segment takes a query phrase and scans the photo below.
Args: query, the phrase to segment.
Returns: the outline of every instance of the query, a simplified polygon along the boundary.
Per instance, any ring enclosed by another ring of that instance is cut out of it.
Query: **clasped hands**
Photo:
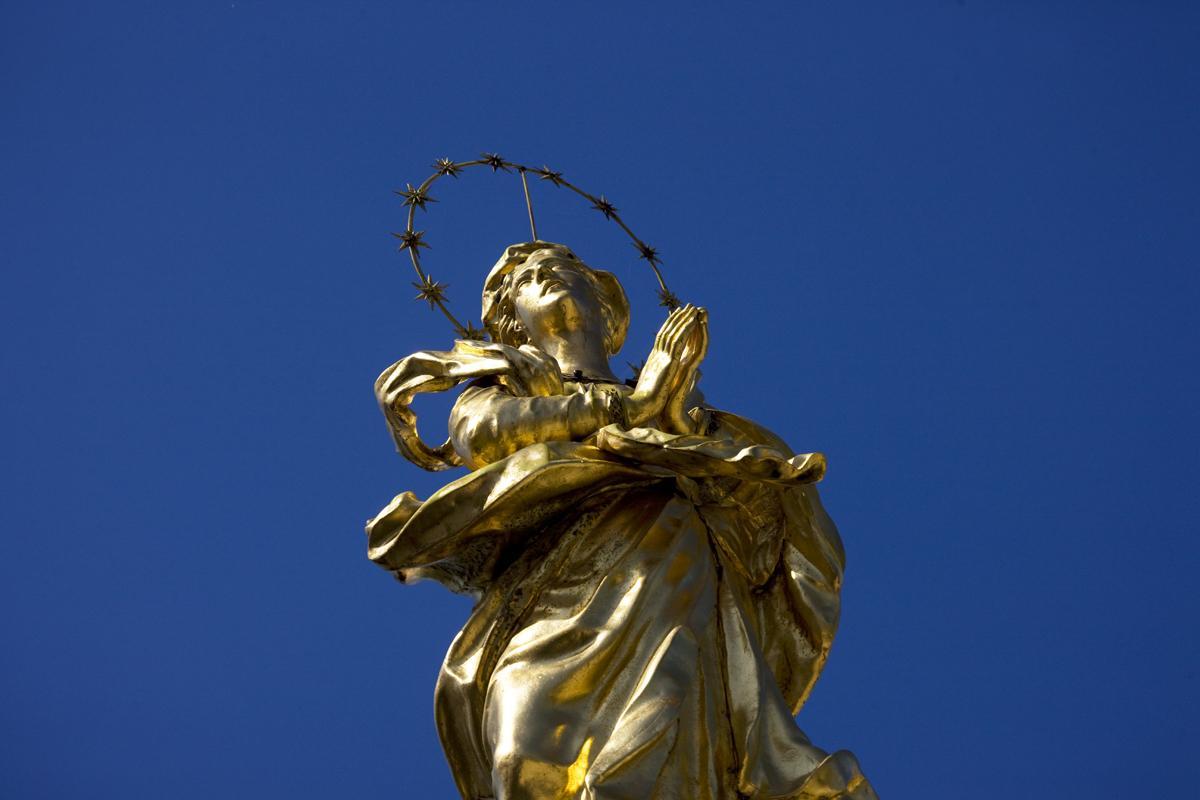
[[[694,425],[687,413],[686,400],[693,390],[698,378],[698,368],[706,354],[708,345],[707,310],[689,304],[672,311],[658,333],[651,351],[639,375],[634,391],[625,398],[627,418],[633,427],[643,427],[658,421],[657,427],[667,432],[680,434],[693,432]]]

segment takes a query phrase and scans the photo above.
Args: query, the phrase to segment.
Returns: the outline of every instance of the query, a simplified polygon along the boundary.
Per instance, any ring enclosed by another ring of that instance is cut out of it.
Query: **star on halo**
[[[433,165],[439,175],[446,175],[457,178],[463,169],[449,158],[439,158]]]
[[[428,189],[419,187],[415,188],[410,184],[406,184],[406,190],[394,190],[394,193],[404,197],[403,205],[410,206],[425,210],[427,203],[434,202],[438,202],[428,194]]]
[[[469,322],[462,327],[461,331],[464,339],[479,341],[487,341],[488,337],[488,333],[485,329],[476,327],[473,323]]]
[[[544,165],[541,169],[531,170],[539,175],[542,180],[548,180],[556,186],[563,186],[563,173],[551,170],[549,167]]]
[[[423,241],[423,231],[406,230],[402,233],[393,233],[391,234],[402,242],[398,250],[402,251],[409,249],[415,253],[421,247],[429,248],[430,246]]]
[[[446,299],[445,291],[448,285],[433,280],[430,276],[425,275],[421,282],[413,282],[413,287],[419,289],[415,299],[427,301],[432,309],[436,305],[445,303]]]
[[[639,252],[641,258],[646,260],[653,264],[661,263],[661,259],[659,258],[657,249],[650,246],[644,243],[639,242],[635,242],[634,245]]]
[[[509,165],[504,161],[502,157],[497,154],[485,152],[480,156],[485,165],[490,166],[494,172],[500,170],[509,171]]]
[[[678,297],[672,292],[666,289],[660,288],[658,292],[659,301],[659,305],[667,308],[671,310],[677,309],[682,305]]]
[[[611,219],[617,214],[617,208],[601,194],[600,198],[593,201],[592,208],[601,211],[607,219]]]

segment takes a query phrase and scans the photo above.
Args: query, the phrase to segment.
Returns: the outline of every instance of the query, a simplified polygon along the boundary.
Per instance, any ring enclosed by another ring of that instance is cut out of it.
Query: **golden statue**
[[[836,629],[844,554],[841,542],[812,485],[825,471],[821,454],[794,455],[780,438],[749,420],[707,406],[695,387],[708,342],[706,311],[688,305],[671,310],[633,386],[616,379],[608,364],[625,340],[630,306],[614,275],[588,267],[565,245],[536,241],[509,247],[485,280],[482,319],[491,341],[460,339],[449,352],[417,352],[386,369],[376,382],[376,394],[401,454],[428,470],[464,465],[471,470],[424,501],[405,491],[367,524],[370,558],[406,582],[428,577],[479,600],[447,654],[435,692],[436,724],[459,791],[468,800],[605,799],[877,798],[851,753],[818,750],[793,721],[824,665]],[[419,392],[442,391],[465,383],[449,420],[450,438],[438,448],[419,439],[411,403]]]

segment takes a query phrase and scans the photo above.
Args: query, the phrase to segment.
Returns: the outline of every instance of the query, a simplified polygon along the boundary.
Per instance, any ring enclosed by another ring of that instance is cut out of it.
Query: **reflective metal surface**
[[[589,268],[562,245],[534,242],[509,248],[486,280],[483,318],[493,341],[458,341],[449,352],[418,352],[384,370],[375,387],[400,453],[427,470],[463,464],[472,470],[422,502],[408,492],[399,495],[367,525],[370,558],[405,581],[429,577],[479,600],[447,655],[435,693],[437,728],[463,798],[679,798],[855,798],[876,798],[852,754],[814,747],[793,720],[820,674],[836,632],[844,555],[842,543],[813,486],[826,469],[820,453],[794,455],[780,438],[748,420],[705,405],[695,386],[707,346],[707,314],[688,305],[670,313],[633,387],[617,381],[608,366],[628,324],[628,305],[615,277]],[[462,385],[445,445],[430,447],[420,440],[410,405],[415,394]]]

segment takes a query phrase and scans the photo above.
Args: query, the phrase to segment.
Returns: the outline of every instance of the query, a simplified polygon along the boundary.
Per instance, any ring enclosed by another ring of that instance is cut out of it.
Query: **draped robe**
[[[661,798],[673,800],[877,798],[850,752],[827,753],[811,744],[794,720],[823,667],[836,630],[844,555],[841,541],[812,484],[825,472],[821,454],[793,455],[779,437],[732,413],[696,410],[703,432],[684,436],[611,424],[611,393],[627,388],[576,381],[530,393],[518,377],[521,355],[504,346],[484,345],[488,353],[420,353],[396,365],[413,373],[410,383],[441,387],[475,376],[452,411],[450,443],[471,470],[424,501],[405,491],[368,523],[370,558],[406,581],[429,577],[479,600],[446,656],[435,694],[436,723],[460,793],[468,800]]]

